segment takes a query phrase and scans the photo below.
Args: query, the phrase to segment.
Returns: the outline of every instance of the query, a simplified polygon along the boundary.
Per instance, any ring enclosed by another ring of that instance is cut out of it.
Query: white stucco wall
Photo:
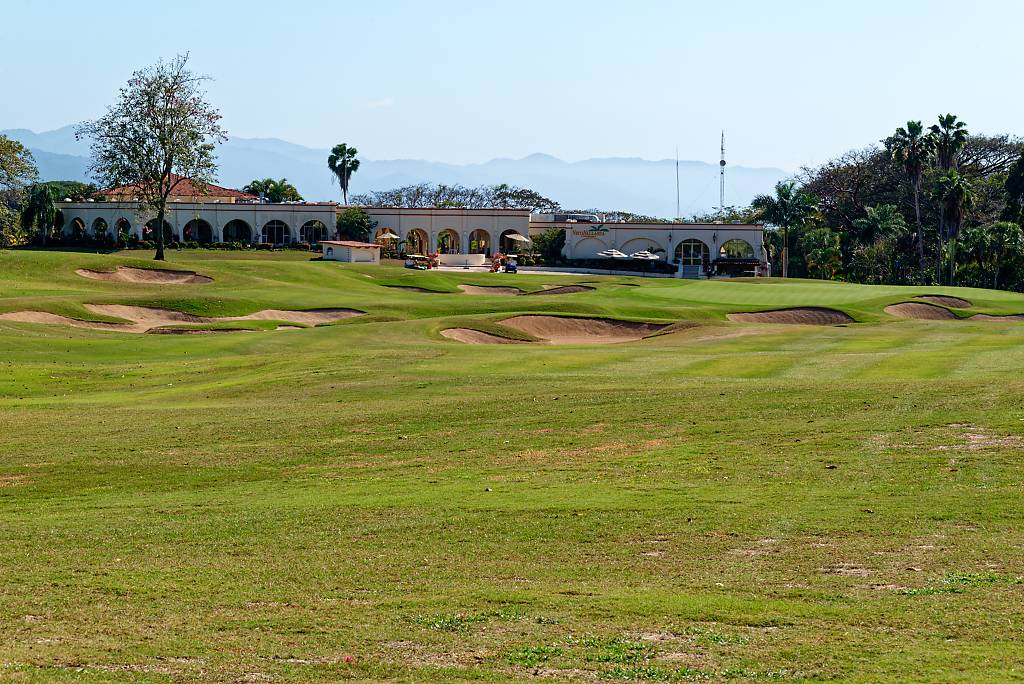
[[[427,244],[425,250],[429,253],[437,250],[438,238],[444,230],[453,230],[458,237],[458,253],[469,254],[471,237],[475,231],[480,230],[486,234],[489,253],[494,254],[498,249],[498,241],[503,232],[513,231],[525,236],[529,229],[529,210],[473,209],[394,209],[365,207],[364,211],[378,223],[374,233],[381,233],[388,230],[400,236],[401,240],[408,240],[411,231],[418,230],[426,237]],[[371,241],[376,235],[370,235]]]
[[[206,221],[211,227],[212,241],[217,242],[223,241],[223,227],[235,218],[244,221],[250,229],[252,242],[260,242],[263,228],[269,221],[278,220],[286,224],[291,241],[298,241],[302,226],[311,221],[318,220],[327,228],[328,237],[333,236],[336,229],[335,204],[251,204],[187,203],[171,202],[168,206],[165,218],[177,239],[184,239],[183,231],[187,223],[195,219]],[[131,233],[141,239],[143,227],[150,220],[157,217],[154,211],[140,211],[137,203],[101,202],[59,202],[55,204],[64,214],[64,232],[69,235],[74,219],[81,218],[90,236],[96,219],[101,218],[107,222],[108,234],[112,234],[119,219],[126,219],[131,225]]]

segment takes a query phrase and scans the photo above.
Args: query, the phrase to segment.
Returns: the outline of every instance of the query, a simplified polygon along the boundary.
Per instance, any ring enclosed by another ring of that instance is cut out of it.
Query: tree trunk
[[[788,278],[788,227],[784,226],[783,229],[782,264],[782,278]]]
[[[949,272],[949,283],[951,286],[955,286],[955,272],[956,250],[956,238],[951,237],[949,241],[949,257],[950,261]]]
[[[157,233],[157,245],[154,260],[161,261],[165,261],[164,246],[164,224],[165,208],[161,207],[158,213],[157,225],[156,229]]]
[[[917,246],[919,262],[920,278],[921,285],[925,285],[925,265],[924,244],[923,229],[920,211],[920,182],[919,180],[914,183],[914,196],[915,214],[917,233]]]

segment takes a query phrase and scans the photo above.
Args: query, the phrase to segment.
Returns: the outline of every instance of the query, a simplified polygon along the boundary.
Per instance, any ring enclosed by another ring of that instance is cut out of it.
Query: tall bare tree
[[[202,84],[207,79],[188,70],[188,53],[135,72],[121,92],[117,102],[98,120],[81,123],[76,132],[77,137],[91,139],[90,174],[105,188],[127,186],[134,192],[142,211],[152,211],[157,213],[157,243],[156,260],[164,260],[164,224],[168,199],[180,184],[187,181],[201,191],[216,179],[215,145],[226,141],[226,133],[220,126],[221,114],[205,100]]]

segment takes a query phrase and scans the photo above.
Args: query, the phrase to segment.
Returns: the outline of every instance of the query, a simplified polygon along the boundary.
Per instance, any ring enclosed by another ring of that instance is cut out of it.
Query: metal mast
[[[724,142],[724,129],[721,136],[721,147],[720,170],[720,213],[724,214],[725,202],[725,172],[726,166]]]
[[[676,208],[675,219],[679,221],[681,212],[680,203],[680,195],[679,172],[679,168],[678,147],[676,147],[675,154],[676,199]]]

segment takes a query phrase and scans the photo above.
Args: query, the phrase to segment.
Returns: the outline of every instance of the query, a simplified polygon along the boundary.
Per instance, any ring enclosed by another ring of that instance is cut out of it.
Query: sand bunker
[[[996,315],[982,314],[978,314],[970,317],[968,320],[975,320],[995,322],[1024,322],[1024,314]]]
[[[550,344],[603,344],[627,342],[640,340],[662,330],[668,326],[662,324],[642,323],[609,319],[568,317],[540,315],[522,315],[503,320],[501,324],[530,335]]]
[[[945,308],[932,304],[920,302],[903,302],[885,307],[884,311],[890,315],[902,318],[920,320],[956,320],[957,316]]]
[[[517,288],[498,286],[479,286],[463,284],[458,286],[464,293],[471,295],[486,295],[509,296],[518,296],[524,293]]]
[[[837,325],[855,322],[853,318],[843,312],[833,309],[818,307],[804,307],[769,311],[732,313],[727,315],[728,319],[735,322],[817,325]]]
[[[969,308],[972,303],[962,298],[945,295],[925,295],[915,297],[915,299],[949,308],[958,308],[956,309]]]
[[[262,310],[245,316],[231,317],[206,317],[165,309],[124,305],[108,305],[86,304],[85,308],[94,313],[127,320],[131,323],[116,323],[79,320],[45,312],[29,311],[0,314],[0,320],[63,325],[80,328],[136,333],[160,332],[174,334],[184,334],[200,332],[221,332],[221,330],[195,330],[164,327],[185,324],[203,324],[257,320],[281,321],[309,325],[315,325],[337,321],[360,315],[365,312],[349,309],[334,308],[299,311],[273,310]]]
[[[450,328],[440,332],[443,337],[468,344],[514,344],[525,343],[521,340],[516,340],[472,329],[464,328]]]
[[[545,289],[540,291],[525,293],[529,295],[554,295],[576,293],[581,292],[592,291],[596,288],[583,285],[568,285],[566,286],[545,286]]]
[[[189,271],[178,271],[163,269],[156,269],[125,267],[119,267],[114,271],[109,272],[86,269],[79,269],[75,272],[82,277],[96,280],[145,284],[196,284],[212,282],[212,278]]]

